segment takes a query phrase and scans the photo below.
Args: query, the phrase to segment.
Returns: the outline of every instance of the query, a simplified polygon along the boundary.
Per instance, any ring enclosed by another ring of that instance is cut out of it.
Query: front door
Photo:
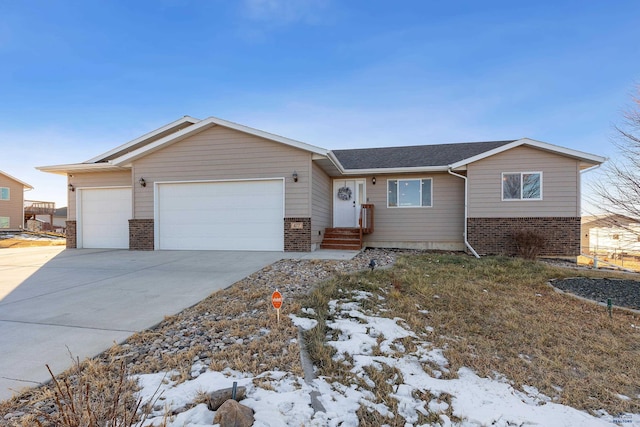
[[[334,227],[342,227],[351,228],[358,227],[358,223],[361,205],[365,202],[365,180],[334,180],[333,185],[333,205]]]

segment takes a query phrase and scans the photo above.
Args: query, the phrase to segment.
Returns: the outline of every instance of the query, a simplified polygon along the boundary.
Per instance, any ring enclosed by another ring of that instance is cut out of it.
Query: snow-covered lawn
[[[443,378],[443,373],[448,373],[449,364],[441,348],[435,348],[429,341],[410,330],[402,318],[390,319],[364,309],[362,301],[374,296],[362,291],[354,291],[348,298],[330,301],[331,321],[326,324],[333,332],[327,343],[336,349],[334,360],[344,365],[359,381],[347,385],[321,377],[308,382],[303,378],[284,372],[264,372],[257,376],[229,370],[221,372],[207,371],[200,374],[200,366],[194,366],[194,379],[178,384],[170,380],[172,372],[141,375],[137,377],[142,388],[139,394],[146,401],[156,399],[155,410],[144,425],[160,425],[165,413],[187,406],[203,393],[231,387],[234,381],[247,388],[246,398],[240,402],[255,411],[255,426],[359,426],[358,410],[370,411],[382,420],[381,425],[397,425],[397,416],[402,416],[407,425],[476,426],[610,426],[615,425],[640,427],[640,414],[611,415],[601,410],[599,418],[557,403],[530,385],[517,390],[498,372],[491,378],[481,378],[468,368],[460,368],[451,380]],[[215,414],[203,403],[172,417],[168,425],[172,427],[188,427],[211,426]],[[371,389],[374,383],[369,373],[389,368],[395,369],[397,374],[393,382],[393,390],[382,403]],[[291,321],[306,330],[315,326],[315,320],[291,315]],[[314,411],[310,395],[316,391],[324,410]],[[410,351],[400,341],[411,338],[415,348]],[[313,310],[304,308],[303,312],[313,316]]]

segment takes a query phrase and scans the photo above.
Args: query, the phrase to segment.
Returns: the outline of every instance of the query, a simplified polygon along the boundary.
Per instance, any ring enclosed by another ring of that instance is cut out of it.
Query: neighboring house
[[[187,116],[82,163],[39,167],[42,171],[67,175],[69,192],[67,231],[67,247],[127,248],[131,249],[242,250],[313,251],[325,241],[327,247],[337,244],[334,227],[358,230],[363,224],[361,246],[376,247],[469,250],[484,254],[514,252],[513,232],[530,227],[547,237],[546,255],[573,256],[579,254],[580,224],[581,172],[604,162],[602,157],[529,139],[455,144],[340,150],[331,151],[213,117],[201,120]]]
[[[53,217],[53,230],[60,233],[64,233],[66,229],[67,211],[67,207],[62,207],[64,208],[59,208],[55,209]]]
[[[581,248],[583,253],[591,255],[605,255],[609,257],[614,257],[619,254],[625,254],[640,255],[640,220],[617,214],[601,215],[582,217],[582,227]]]
[[[32,186],[4,172],[0,171],[0,231],[13,231],[22,230],[24,223],[24,192],[33,189]]]
[[[54,230],[52,226],[55,209],[55,202],[24,200],[24,216],[27,230],[35,232],[48,231]]]

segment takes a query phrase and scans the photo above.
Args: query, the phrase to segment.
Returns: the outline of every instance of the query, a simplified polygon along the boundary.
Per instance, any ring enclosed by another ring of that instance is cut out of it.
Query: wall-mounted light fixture
[[[69,183],[68,186],[69,191],[74,192],[75,190],[75,186],[74,188],[73,184]]]
[[[141,187],[146,187],[146,182],[144,178],[142,176],[139,180],[139,183]]]
[[[374,177],[376,176],[372,177],[372,184],[375,185],[376,183],[376,177]]]
[[[297,171],[294,171],[292,175],[294,182],[298,182],[298,175]]]

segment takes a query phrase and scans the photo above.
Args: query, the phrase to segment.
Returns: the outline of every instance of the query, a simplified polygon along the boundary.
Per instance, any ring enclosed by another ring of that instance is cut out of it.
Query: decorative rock
[[[195,377],[205,372],[212,363],[224,360],[219,354],[232,346],[246,346],[251,342],[269,335],[271,331],[266,327],[259,328],[253,334],[232,332],[227,325],[220,327],[217,323],[227,321],[234,322],[240,318],[261,320],[266,310],[272,307],[266,299],[245,300],[234,295],[224,294],[222,304],[215,306],[226,307],[237,305],[244,308],[241,314],[220,312],[207,306],[196,305],[174,316],[167,316],[158,326],[146,331],[140,339],[122,344],[118,352],[98,357],[96,361],[109,364],[112,359],[125,360],[129,372],[145,373],[148,366],[169,370],[165,362],[191,349],[197,349],[190,361],[193,365],[186,373]],[[302,260],[281,260],[234,284],[235,288],[246,289],[250,294],[253,289],[270,289],[276,285],[288,302],[296,301],[312,290],[317,283],[341,273],[367,269],[370,259],[376,258],[378,268],[393,264],[398,253],[411,253],[415,251],[397,251],[386,249],[368,249],[351,260],[334,261]],[[30,396],[5,409],[9,412],[0,415],[0,427],[16,426],[25,415],[54,414],[58,409],[51,399],[37,405]],[[246,353],[247,359],[257,359],[259,355],[252,351]],[[245,388],[238,387],[237,398],[245,397]],[[159,403],[153,408],[160,412],[165,406]],[[190,408],[192,403],[173,411],[180,411]],[[265,363],[258,363],[258,369],[266,369]],[[226,398],[231,398],[230,390]]]
[[[222,427],[249,427],[253,425],[254,419],[252,409],[233,400],[227,400],[220,406],[215,415],[213,421],[214,424],[218,424]]]
[[[217,411],[225,401],[232,399],[232,388],[227,388],[225,389],[217,390],[208,394],[207,403],[209,410],[213,411]],[[236,400],[241,400],[245,398],[246,391],[246,387],[242,386],[238,386],[236,390]]]

